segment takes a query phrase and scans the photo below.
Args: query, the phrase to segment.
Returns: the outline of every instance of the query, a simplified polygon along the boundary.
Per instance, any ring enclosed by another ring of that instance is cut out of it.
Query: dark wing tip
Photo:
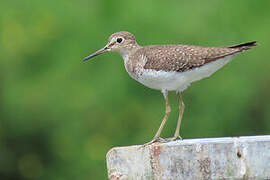
[[[236,45],[227,47],[230,48],[238,48],[244,50],[250,49],[252,47],[258,45],[257,42],[258,41],[251,41],[253,42],[249,42]]]
[[[251,41],[253,42],[249,42],[236,45],[226,47],[226,48],[230,48],[231,50],[232,51],[228,53],[223,55],[211,58],[206,58],[205,61],[206,63],[217,60],[218,59],[223,58],[230,55],[234,55],[235,54],[249,49],[253,47],[254,46],[258,45],[256,41]]]

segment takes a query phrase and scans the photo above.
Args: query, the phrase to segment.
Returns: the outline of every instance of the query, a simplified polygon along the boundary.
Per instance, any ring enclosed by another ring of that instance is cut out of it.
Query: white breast
[[[170,71],[172,72],[158,71],[149,69],[145,69],[139,68],[137,70],[138,77],[136,78],[132,77],[135,79],[146,86],[150,88],[159,90],[178,91],[180,92],[187,88],[191,83],[200,80],[200,79],[208,77],[219,69],[226,64],[231,60],[232,56],[227,56],[227,57],[211,62],[200,67],[196,68],[183,72],[176,72]]]

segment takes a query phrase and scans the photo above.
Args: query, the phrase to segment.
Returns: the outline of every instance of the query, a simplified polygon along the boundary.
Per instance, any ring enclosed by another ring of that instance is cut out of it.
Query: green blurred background
[[[270,38],[270,1],[266,0],[255,1],[251,0],[203,1],[195,0],[187,1],[121,0],[117,1],[101,0],[49,0],[43,1],[25,0],[5,1],[1,0],[0,6],[0,179],[54,179],[58,180],[77,179],[85,179],[98,180],[107,178],[105,156],[107,151],[114,146],[122,146],[145,143],[151,139],[158,128],[164,113],[164,101],[161,93],[147,88],[130,78],[125,71],[122,58],[116,53],[107,53],[85,63],[80,62],[84,57],[105,45],[110,34],[124,29],[135,34],[140,45],[177,43],[210,46],[230,45],[256,40],[260,45],[234,58],[232,62],[209,78],[193,84],[183,94],[186,107],[182,124],[181,134],[183,138],[190,138],[270,134],[270,78],[269,74],[270,64],[269,56]],[[173,135],[178,115],[177,108],[177,99],[175,93],[171,93],[172,113],[162,135],[166,137]]]

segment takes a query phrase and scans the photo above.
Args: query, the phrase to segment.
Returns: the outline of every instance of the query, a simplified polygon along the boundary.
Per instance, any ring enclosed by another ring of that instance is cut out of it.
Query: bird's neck
[[[137,51],[140,47],[138,44],[134,44],[136,45],[129,46],[120,50],[119,49],[119,54],[123,57],[124,61],[126,61],[130,55]]]

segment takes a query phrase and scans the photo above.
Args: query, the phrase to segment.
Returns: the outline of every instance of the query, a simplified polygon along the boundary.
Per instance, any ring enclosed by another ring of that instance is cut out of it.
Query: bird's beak
[[[106,45],[105,47],[99,50],[84,58],[82,61],[86,61],[89,60],[89,59],[101,54],[108,51],[109,50]]]

